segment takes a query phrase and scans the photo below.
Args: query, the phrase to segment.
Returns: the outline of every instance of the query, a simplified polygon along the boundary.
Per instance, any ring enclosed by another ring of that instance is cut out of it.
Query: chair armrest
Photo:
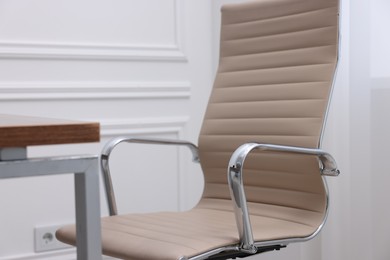
[[[241,249],[249,253],[255,253],[257,250],[254,244],[252,229],[249,216],[243,182],[243,178],[242,174],[244,162],[248,154],[253,150],[257,149],[263,151],[276,151],[281,152],[314,155],[318,157],[320,165],[319,166],[322,175],[331,176],[338,176],[340,172],[337,167],[335,160],[330,154],[318,149],[305,148],[292,146],[288,146],[268,144],[252,143],[246,143],[237,148],[232,155],[229,162],[228,171],[228,180],[231,197],[233,201],[237,224],[241,245]]]
[[[118,137],[112,139],[105,145],[103,149],[100,157],[101,167],[103,175],[109,212],[110,216],[117,215],[117,209],[115,197],[113,189],[112,181],[109,166],[109,158],[111,153],[115,147],[119,144],[123,142],[128,143],[141,143],[146,144],[167,145],[171,145],[186,146],[191,150],[192,154],[192,160],[195,162],[199,162],[198,147],[194,144],[190,142],[178,140],[174,140],[151,138],[144,138],[122,137]]]

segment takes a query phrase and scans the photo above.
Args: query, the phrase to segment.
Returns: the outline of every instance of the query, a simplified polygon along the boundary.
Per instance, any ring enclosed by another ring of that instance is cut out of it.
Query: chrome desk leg
[[[101,250],[100,214],[99,191],[99,185],[98,164],[97,160],[94,160],[89,168],[85,172],[75,173],[76,220],[77,226],[76,232],[77,238],[77,259],[85,259],[89,260],[102,259]]]

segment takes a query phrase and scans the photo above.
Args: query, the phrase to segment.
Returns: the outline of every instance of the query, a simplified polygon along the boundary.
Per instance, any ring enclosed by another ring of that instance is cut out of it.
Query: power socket
[[[60,227],[64,225],[52,225],[54,226],[49,226],[35,227],[34,231],[35,239],[35,252],[41,252],[53,250],[63,249],[71,247],[70,245],[65,244],[61,242],[56,239],[55,234],[56,230],[60,228]]]

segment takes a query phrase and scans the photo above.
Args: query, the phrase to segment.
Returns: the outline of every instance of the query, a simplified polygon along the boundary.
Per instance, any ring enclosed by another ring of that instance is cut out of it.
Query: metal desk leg
[[[70,157],[56,157],[0,161],[0,179],[29,177],[32,176],[39,176],[63,174],[73,173],[75,177],[76,220],[77,244],[77,260],[102,260],[101,251],[100,206],[99,181],[98,160],[98,156],[72,156]]]
[[[94,160],[89,168],[85,172],[75,173],[76,220],[77,226],[76,232],[77,236],[77,259],[90,260],[102,259],[101,252],[100,212],[99,196],[99,187],[98,164],[97,160]]]

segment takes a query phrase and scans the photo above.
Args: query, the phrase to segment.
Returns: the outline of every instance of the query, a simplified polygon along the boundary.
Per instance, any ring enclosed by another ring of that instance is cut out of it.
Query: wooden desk
[[[35,145],[64,144],[75,143],[98,142],[100,138],[98,123],[94,123],[24,116],[8,115],[0,114],[0,179],[48,175],[63,174],[72,173],[75,177],[76,216],[77,236],[77,259],[82,260],[93,260],[102,259],[101,252],[100,213],[98,163],[98,156],[73,156],[61,157],[27,158],[27,147]]]

